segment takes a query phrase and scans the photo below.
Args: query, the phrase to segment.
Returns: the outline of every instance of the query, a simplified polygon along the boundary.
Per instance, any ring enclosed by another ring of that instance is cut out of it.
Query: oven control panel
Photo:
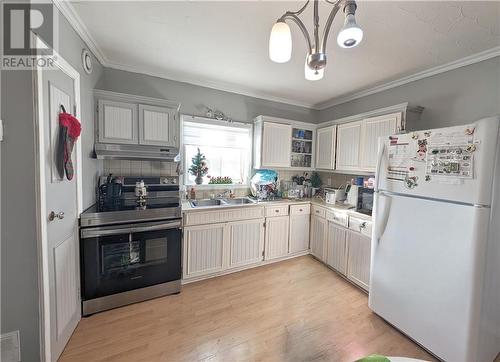
[[[166,176],[160,178],[160,184],[165,185],[178,185],[179,183],[179,178],[176,176]]]

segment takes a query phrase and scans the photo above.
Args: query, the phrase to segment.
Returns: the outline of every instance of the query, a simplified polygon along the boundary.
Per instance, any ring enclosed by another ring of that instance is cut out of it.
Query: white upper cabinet
[[[338,125],[337,130],[337,151],[336,168],[337,170],[356,171],[360,170],[360,152],[363,121],[357,121],[344,124]]]
[[[101,143],[134,144],[156,146],[179,147],[179,135],[178,114],[179,104],[171,101],[99,90],[94,90],[97,103],[98,122],[97,126],[97,141]]]
[[[361,139],[361,150],[360,165],[362,170],[367,171],[375,172],[377,160],[378,148],[378,141],[379,137],[388,136],[397,133],[401,130],[402,113],[395,113],[391,114],[364,119],[363,123]]]
[[[266,167],[290,167],[291,157],[291,135],[292,129],[291,125],[276,123],[264,122],[262,126],[262,137],[261,160],[261,166]]]
[[[99,138],[99,142],[104,143],[138,144],[138,131],[137,108],[136,104],[101,99],[98,102],[98,110]]]
[[[173,146],[178,146],[178,125],[176,121],[176,109],[139,104],[139,143],[146,145]]]
[[[331,170],[335,169],[335,147],[337,127],[336,125],[318,129],[317,128],[316,135],[316,168],[323,169]]]

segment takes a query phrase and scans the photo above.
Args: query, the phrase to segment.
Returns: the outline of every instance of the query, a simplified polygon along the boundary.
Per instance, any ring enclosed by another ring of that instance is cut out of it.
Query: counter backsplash
[[[143,161],[121,160],[104,160],[103,167],[104,174],[108,174],[111,173],[115,175],[126,176],[176,176],[176,162],[152,161]]]

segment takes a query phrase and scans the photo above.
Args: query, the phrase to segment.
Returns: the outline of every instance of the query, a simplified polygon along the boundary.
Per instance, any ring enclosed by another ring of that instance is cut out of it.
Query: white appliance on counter
[[[369,308],[441,359],[448,361],[492,361],[500,351],[500,173],[499,116],[482,120],[465,126],[437,129],[381,138],[378,158],[371,260],[371,281],[369,299]]]
[[[335,204],[345,200],[346,198],[346,194],[345,189],[339,188],[338,189],[326,188],[325,191],[325,202],[328,204]]]

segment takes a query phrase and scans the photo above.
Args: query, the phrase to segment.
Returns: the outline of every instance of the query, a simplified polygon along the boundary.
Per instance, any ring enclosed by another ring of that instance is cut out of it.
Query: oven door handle
[[[81,237],[82,239],[94,237],[106,236],[113,235],[134,233],[151,231],[167,229],[177,229],[181,227],[180,221],[175,221],[177,222],[172,222],[157,224],[142,226],[137,226],[125,228],[101,229],[85,229],[81,230]]]

